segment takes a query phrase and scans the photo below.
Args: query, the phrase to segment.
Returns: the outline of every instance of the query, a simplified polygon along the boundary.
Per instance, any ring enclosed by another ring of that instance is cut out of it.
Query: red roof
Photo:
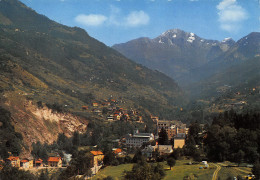
[[[44,161],[42,159],[38,159],[34,162],[36,163],[39,164],[37,163],[42,163]]]
[[[7,160],[13,161],[17,161],[19,158],[20,157],[9,156],[11,157],[7,158]]]
[[[122,149],[119,149],[119,148],[113,151],[116,155],[117,154],[122,152]]]
[[[49,157],[48,160],[48,162],[59,162],[61,159],[61,157]]]
[[[90,151],[90,153],[91,153],[95,156],[99,155],[103,155],[104,154],[100,151]]]
[[[25,159],[21,160],[22,163],[29,162],[29,160]]]

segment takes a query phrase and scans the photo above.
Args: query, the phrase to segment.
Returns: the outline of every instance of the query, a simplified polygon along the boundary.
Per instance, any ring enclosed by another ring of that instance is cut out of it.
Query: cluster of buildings
[[[28,158],[21,158],[21,159],[17,156],[9,156],[4,162],[2,159],[2,164],[6,163],[11,165],[13,167],[21,168],[26,169],[30,169],[36,167],[44,167],[42,166],[49,167],[62,167],[62,158],[60,157],[49,157],[47,161],[47,164],[43,162],[43,160],[39,158],[38,159]]]
[[[109,99],[111,100],[105,100],[103,103],[93,102],[91,107],[86,106],[82,106],[82,110],[89,110],[96,115],[102,116],[104,115],[108,116],[105,118],[109,121],[117,121],[121,120],[126,121],[134,121],[142,123],[143,121],[142,117],[138,111],[131,109],[132,110],[127,110],[122,108],[118,106],[118,101],[114,99]]]
[[[138,130],[135,130],[133,134],[127,134],[124,140],[124,142],[127,148],[139,148],[143,146],[143,144],[146,144],[142,150],[142,152],[146,157],[150,158],[155,151],[158,151],[160,155],[169,154],[173,152],[173,149],[179,148],[183,148],[185,144],[185,140],[189,130],[186,126],[186,125],[179,121],[162,121],[157,117],[151,117],[154,122],[155,120],[157,127],[157,134],[155,135],[151,133],[141,133],[140,134]],[[169,142],[172,141],[174,145],[158,145],[157,141],[158,137],[158,135],[163,128],[167,133]],[[154,146],[150,145],[148,145],[148,143],[154,141],[155,145]]]
[[[5,163],[9,164],[13,167],[17,167],[17,168],[29,170],[29,169],[43,167],[54,168],[58,168],[65,167],[69,164],[64,164],[63,158],[62,158],[58,156],[53,156],[49,157],[46,163],[41,159],[40,158],[36,159],[30,158],[24,158],[20,159],[20,157],[16,156],[10,156],[4,161],[5,160],[0,160],[0,171],[1,169]],[[91,156],[92,155],[91,166],[92,168],[91,167],[92,174],[96,174],[103,165],[104,154],[100,151],[90,151]],[[122,153],[122,150],[120,149],[115,149],[114,152],[115,155]]]

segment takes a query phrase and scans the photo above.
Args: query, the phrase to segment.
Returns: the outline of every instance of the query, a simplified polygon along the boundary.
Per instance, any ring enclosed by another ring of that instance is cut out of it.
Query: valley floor
[[[251,169],[250,168],[240,167],[225,167],[226,164],[220,163],[209,163],[209,168],[207,169],[200,169],[200,167],[204,167],[205,166],[200,163],[201,164],[195,164],[189,165],[190,160],[178,160],[175,166],[170,170],[169,166],[165,163],[163,163],[165,169],[166,175],[164,179],[165,180],[183,180],[184,178],[185,177],[193,179],[209,180],[218,179],[218,178],[223,179],[227,179],[228,177],[232,177],[240,175],[240,176],[244,177],[251,173]],[[115,166],[109,166],[101,170],[100,171],[97,175],[93,177],[93,180],[101,179],[110,176],[117,180],[123,179],[123,172],[126,171],[130,171],[133,165],[134,164],[121,164],[123,165]]]

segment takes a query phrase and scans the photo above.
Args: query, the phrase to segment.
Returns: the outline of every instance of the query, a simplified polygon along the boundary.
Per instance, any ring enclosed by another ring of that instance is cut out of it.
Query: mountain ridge
[[[179,84],[183,84],[180,80],[183,76],[188,74],[193,69],[201,66],[213,60],[234,45],[236,43],[231,39],[227,39],[224,41],[209,40],[201,38],[195,34],[186,32],[179,29],[173,29],[166,31],[157,37],[152,39],[148,38],[141,38],[137,39],[121,44],[117,44],[112,47],[120,52],[129,58],[135,60],[135,61],[153,69],[157,69],[173,78],[177,80]]]

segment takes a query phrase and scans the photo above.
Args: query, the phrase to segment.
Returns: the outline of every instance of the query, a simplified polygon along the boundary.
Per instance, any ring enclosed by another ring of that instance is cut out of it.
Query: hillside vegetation
[[[56,102],[62,105],[67,105],[71,111],[77,111],[82,105],[91,104],[91,102],[111,98],[111,97],[124,99],[127,107],[136,107],[144,109],[151,113],[163,115],[170,117],[174,114],[161,113],[161,110],[169,111],[174,109],[175,105],[182,101],[182,93],[178,86],[173,80],[159,72],[150,70],[127,59],[114,50],[92,38],[83,30],[75,27],[73,28],[61,25],[35,12],[16,0],[7,1],[3,0],[0,7],[0,47],[1,55],[0,59],[1,65],[1,76],[2,92],[13,91],[18,89],[27,93],[27,98],[52,104]],[[150,104],[156,104],[156,108],[152,108]]]
[[[116,51],[91,37],[82,29],[75,27],[68,27],[57,23],[42,15],[40,15],[17,0],[1,0],[0,6],[0,106],[10,112],[11,118],[11,122],[14,126],[15,131],[21,133],[26,146],[22,147],[28,150],[33,142],[52,143],[57,139],[59,133],[63,133],[67,136],[71,136],[75,130],[81,133],[86,132],[88,123],[92,121],[94,125],[98,119],[98,124],[105,128],[106,124],[102,122],[107,117],[94,115],[91,110],[87,111],[83,110],[82,106],[91,106],[93,102],[101,103],[113,99],[121,102],[120,106],[127,110],[132,108],[141,112],[145,115],[155,115],[165,118],[174,118],[178,105],[184,102],[183,93],[176,83],[172,79],[157,71],[151,70],[126,58]]]

